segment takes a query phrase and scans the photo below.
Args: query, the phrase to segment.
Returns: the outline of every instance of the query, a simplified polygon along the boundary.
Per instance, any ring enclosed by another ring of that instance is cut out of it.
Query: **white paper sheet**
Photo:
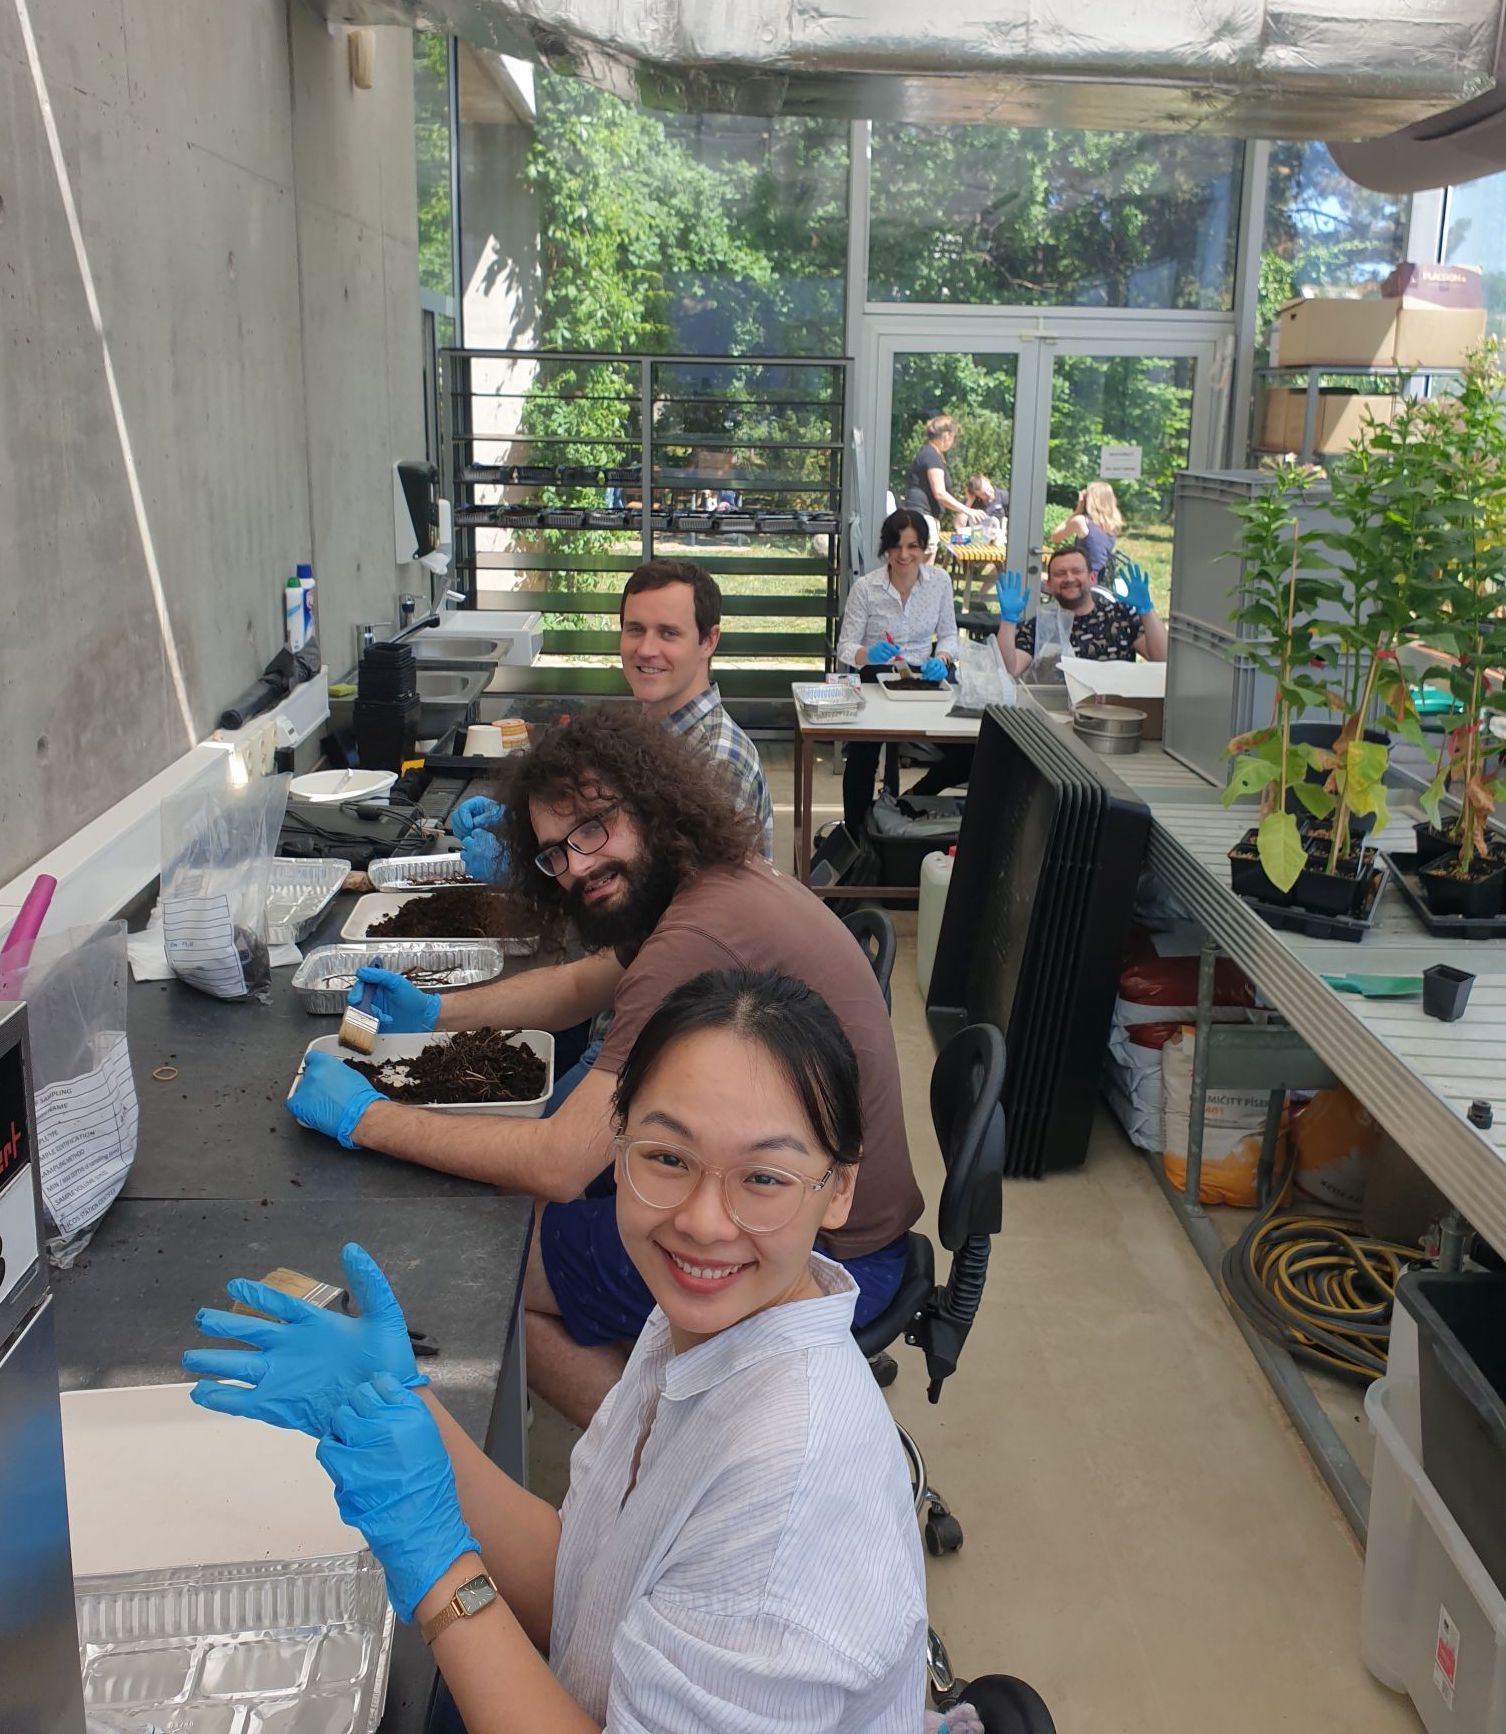
[[[125,1033],[111,1030],[95,1038],[95,1068],[86,1074],[44,1087],[36,1096],[37,1133],[43,1198],[49,1214],[62,1236],[70,1236],[97,1221],[121,1189],[134,1157],[137,1142],[138,1106]]]

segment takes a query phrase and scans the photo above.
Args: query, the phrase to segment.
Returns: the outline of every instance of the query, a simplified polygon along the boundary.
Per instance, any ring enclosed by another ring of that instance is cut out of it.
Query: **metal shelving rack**
[[[501,587],[546,615],[543,657],[610,657],[610,667],[553,661],[512,672],[519,692],[586,696],[621,694],[616,623],[619,583],[573,585],[569,579],[627,573],[659,551],[695,560],[717,577],[820,578],[801,593],[737,594],[724,584],[724,627],[715,674],[722,691],[744,718],[785,721],[791,683],[835,666],[849,361],[840,358],[613,353],[506,349],[450,349],[443,352],[443,484],[455,508],[455,569],[474,603],[479,589]],[[604,431],[548,431],[551,406],[580,406],[565,413]],[[719,493],[736,499],[718,511],[697,503],[696,495]],[[800,620],[799,630],[752,630],[767,620]],[[520,532],[531,547],[489,536],[494,531]],[[572,546],[538,532],[571,532]],[[791,538],[804,539],[808,552],[790,550]]]
[[[1411,381],[1429,381],[1434,377],[1457,377],[1461,368],[1444,366],[1404,368],[1376,365],[1354,366],[1315,363],[1287,366],[1266,366],[1255,369],[1255,376],[1262,384],[1262,390],[1251,407],[1250,449],[1258,454],[1286,448],[1265,446],[1259,438],[1265,393],[1273,380],[1303,381],[1304,415],[1302,439],[1297,455],[1300,462],[1311,463],[1314,459],[1321,383],[1324,377],[1389,379],[1398,382],[1397,397]]]

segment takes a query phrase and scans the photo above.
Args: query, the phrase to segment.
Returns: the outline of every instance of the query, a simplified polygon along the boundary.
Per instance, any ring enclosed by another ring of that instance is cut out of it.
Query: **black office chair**
[[[954,1372],[980,1302],[986,1277],[991,1237],[1001,1229],[1006,1130],[1001,1099],[1005,1074],[1005,1040],[996,1026],[979,1023],[962,1029],[949,1040],[935,1061],[930,1084],[931,1118],[946,1172],[937,1214],[937,1237],[953,1258],[945,1284],[935,1284],[935,1253],[929,1237],[913,1231],[907,1235],[905,1268],[893,1300],[877,1317],[853,1331],[881,1386],[890,1383],[898,1369],[884,1351],[900,1339],[924,1351],[929,1378],[928,1399],[938,1403],[945,1380]],[[963,1529],[943,1498],[928,1482],[923,1456],[911,1434],[899,1426],[900,1439],[911,1467],[917,1515],[922,1518],[925,1546],[934,1557],[957,1551],[963,1543]],[[933,1695],[938,1705],[955,1702],[960,1689],[938,1634],[930,1632],[928,1659]]]
[[[869,959],[881,989],[886,1006],[892,1010],[891,980],[897,949],[897,940],[893,923],[885,911],[875,905],[860,905],[842,918],[843,923],[859,942]]]

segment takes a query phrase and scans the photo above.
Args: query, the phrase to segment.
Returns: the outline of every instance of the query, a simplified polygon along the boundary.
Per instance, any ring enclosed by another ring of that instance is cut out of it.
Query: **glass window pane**
[[[868,298],[888,302],[1225,309],[1231,306],[1242,143],[1228,139],[987,127],[874,123]]]
[[[1110,445],[1139,447],[1141,474],[1137,480],[1116,479],[1111,483],[1124,524],[1115,553],[1146,568],[1157,607],[1164,612],[1169,600],[1174,480],[1188,463],[1195,362],[1187,358],[1058,356],[1054,359],[1045,530],[1049,536],[1075,512],[1080,490],[1100,477],[1102,446]]]
[[[1301,294],[1347,293],[1382,279],[1404,255],[1409,201],[1405,196],[1372,192],[1347,178],[1324,143],[1309,143],[1274,143],[1271,148],[1264,244],[1261,272],[1259,328],[1262,339],[1282,302]]]
[[[848,124],[842,120],[673,114],[643,109],[572,78],[539,71],[536,81],[537,113],[524,173],[535,203],[540,267],[538,319],[532,336],[541,347],[703,353],[840,355],[843,351]]]
[[[1485,302],[1489,315],[1488,328],[1491,335],[1506,336],[1506,173],[1501,173],[1452,189],[1449,193],[1444,257],[1446,263],[1478,265],[1483,269]]]
[[[414,89],[419,251],[419,279],[421,287],[448,298],[455,296],[453,260],[453,219],[451,190],[449,38],[441,34],[414,32]]]

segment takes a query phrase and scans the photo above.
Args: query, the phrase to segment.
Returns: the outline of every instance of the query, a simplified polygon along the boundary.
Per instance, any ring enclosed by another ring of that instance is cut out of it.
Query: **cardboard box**
[[[1394,418],[1396,401],[1393,397],[1338,391],[1324,391],[1319,393],[1313,451],[1335,452],[1349,449],[1354,444],[1368,416],[1381,423],[1388,423]],[[1306,393],[1300,389],[1275,388],[1267,392],[1262,414],[1261,445],[1268,450],[1299,452],[1302,446]]]
[[[1486,317],[1484,310],[1409,304],[1397,298],[1354,300],[1299,299],[1284,304],[1277,318],[1277,364],[1284,367],[1319,364],[1335,367],[1449,367],[1461,365],[1470,349],[1484,337]]]
[[[1403,300],[1398,313],[1393,345],[1394,365],[1404,368],[1449,367],[1462,366],[1470,350],[1476,347],[1485,337],[1487,315],[1483,308],[1461,309],[1411,305]]]
[[[1482,267],[1471,265],[1404,263],[1399,264],[1381,285],[1381,297],[1400,300],[1404,307],[1440,307],[1461,310],[1476,310],[1484,307]]]
[[[1397,303],[1378,300],[1337,300],[1299,299],[1284,303],[1277,317],[1279,366],[1323,363],[1335,366],[1387,366],[1392,364],[1394,329],[1399,310]]]

